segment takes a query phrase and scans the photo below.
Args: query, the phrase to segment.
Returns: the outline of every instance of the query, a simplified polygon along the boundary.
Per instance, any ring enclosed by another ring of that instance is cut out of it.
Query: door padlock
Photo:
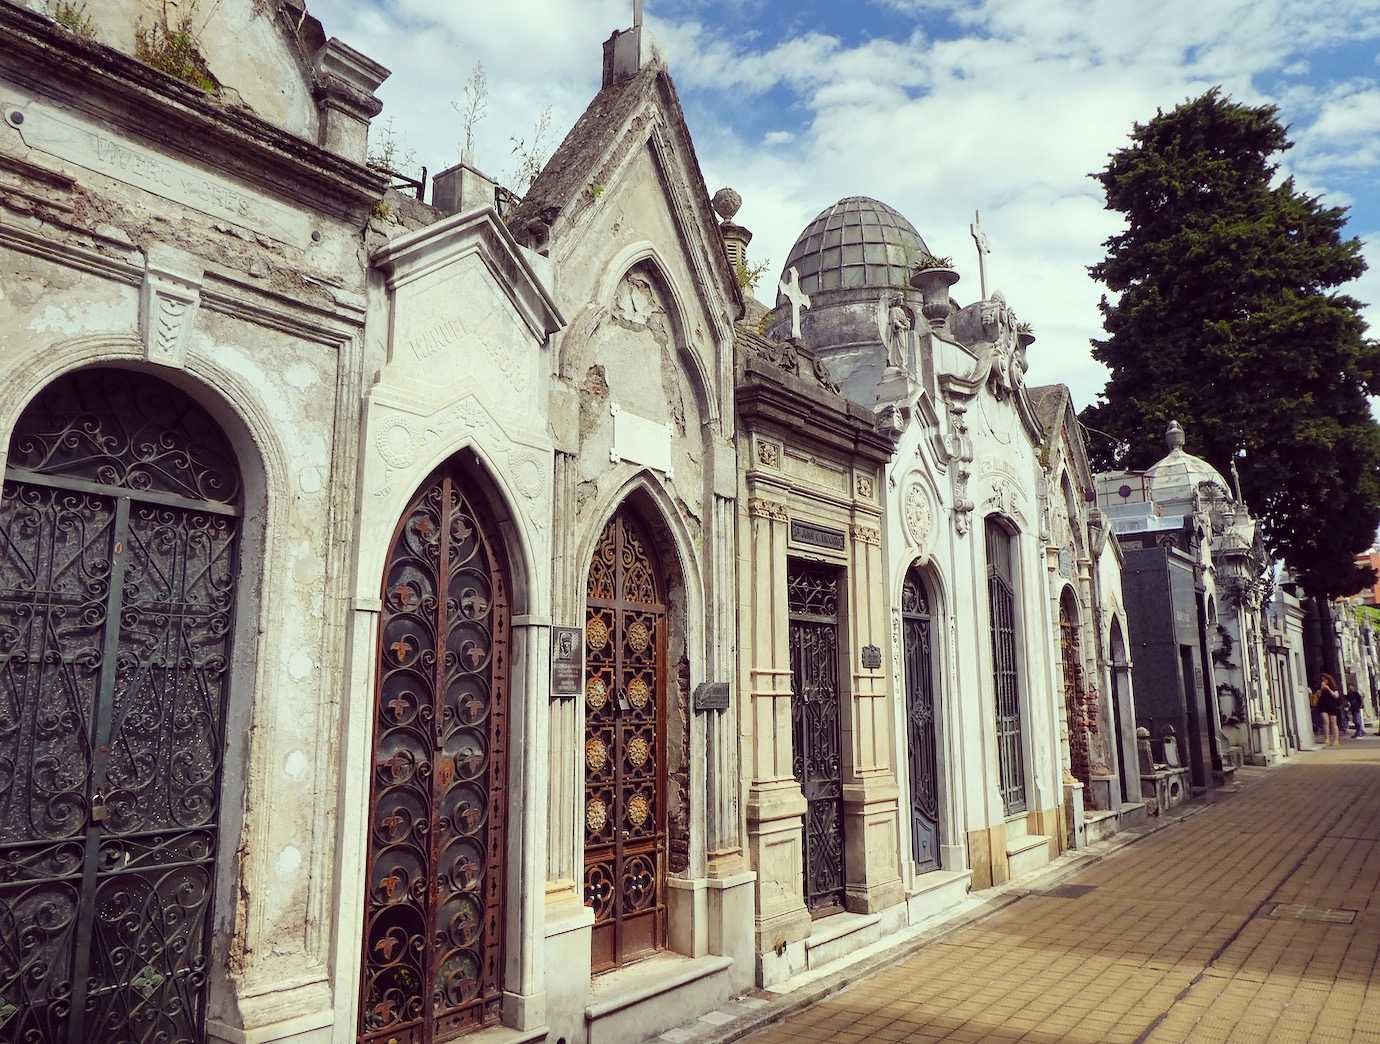
[[[91,819],[93,823],[102,823],[108,818],[109,812],[104,793],[99,790],[94,794],[91,809]]]

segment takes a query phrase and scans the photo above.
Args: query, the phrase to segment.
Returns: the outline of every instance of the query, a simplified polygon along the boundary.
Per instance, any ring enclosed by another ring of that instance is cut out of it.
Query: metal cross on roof
[[[793,339],[799,340],[801,336],[800,313],[803,308],[809,308],[811,303],[810,297],[800,288],[797,268],[793,265],[789,270],[789,281],[781,280],[778,285],[779,294],[787,300],[791,307],[791,335]]]
[[[991,244],[986,232],[982,227],[980,221],[980,213],[975,210],[975,221],[970,226],[970,232],[977,247],[978,254],[981,296],[983,300],[987,300],[988,296],[987,287],[987,276],[985,264],[985,257],[991,254]]]

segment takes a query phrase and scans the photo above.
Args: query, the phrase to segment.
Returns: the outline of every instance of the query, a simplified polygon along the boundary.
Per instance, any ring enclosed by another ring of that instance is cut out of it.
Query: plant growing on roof
[[[473,153],[479,125],[487,115],[488,103],[488,89],[486,72],[481,62],[476,62],[464,87],[464,104],[452,100],[451,105],[461,117],[463,140],[460,146],[461,159],[473,162]]]
[[[95,36],[95,27],[91,17],[87,11],[87,3],[73,0],[47,0],[47,11],[50,18],[65,29],[84,40],[93,40]]]
[[[510,181],[520,194],[530,189],[545,166],[550,153],[549,135],[551,127],[552,110],[549,105],[539,114],[530,137],[523,138],[509,137],[512,144],[511,154],[516,158],[515,166],[510,174]]]
[[[145,64],[207,92],[216,93],[220,86],[211,73],[201,50],[200,34],[221,4],[219,0],[202,21],[200,30],[193,25],[199,9],[197,0],[191,0],[177,18],[170,17],[166,0],[152,23],[141,22],[135,31],[135,56]]]
[[[770,260],[764,260],[753,265],[741,260],[735,266],[735,273],[740,290],[749,293],[754,293],[762,277],[770,267]]]

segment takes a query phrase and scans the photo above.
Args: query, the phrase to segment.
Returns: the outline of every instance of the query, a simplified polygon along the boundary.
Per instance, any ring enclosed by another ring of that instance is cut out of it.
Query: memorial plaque
[[[583,630],[577,627],[552,627],[551,680],[551,693],[553,697],[571,698],[578,695],[582,690],[584,682],[583,643]]]
[[[727,710],[729,706],[729,682],[703,682],[694,689],[693,703],[695,711]]]
[[[867,645],[862,648],[861,655],[861,661],[864,669],[875,670],[880,668],[882,664],[882,657],[880,647],[875,645]]]
[[[806,544],[838,551],[845,549],[845,534],[840,531],[793,519],[790,526],[790,539],[797,543]]]

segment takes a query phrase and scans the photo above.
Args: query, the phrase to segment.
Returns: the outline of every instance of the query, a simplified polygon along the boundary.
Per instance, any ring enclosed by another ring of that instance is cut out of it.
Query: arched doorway
[[[1131,728],[1135,727],[1133,713],[1128,720],[1124,704],[1130,691],[1130,667],[1120,619],[1114,616],[1111,625],[1110,648],[1112,662],[1110,674],[1112,690],[1112,707],[1117,738],[1117,748],[1119,756],[1121,796],[1123,803],[1132,801],[1131,774],[1139,772],[1139,755],[1127,733],[1126,722],[1131,720]]]
[[[939,711],[935,681],[936,674],[930,601],[918,565],[911,564],[903,583],[901,604],[905,666],[906,715],[909,761],[912,850],[917,869],[922,872],[939,868],[939,846],[940,842],[937,720]]]
[[[993,661],[992,665],[996,706],[996,729],[999,781],[1005,815],[1010,817],[1027,811],[1020,676],[1017,646],[1017,597],[1014,537],[1003,521],[995,516],[987,518],[985,525],[985,544],[987,559],[990,637]]]
[[[663,579],[651,538],[635,514],[625,504],[606,525],[595,548],[587,579],[586,658],[584,897],[595,913],[591,970],[598,971],[619,966],[663,949],[666,938],[667,808],[667,609]]]
[[[69,373],[44,389],[22,414],[12,435],[0,504],[0,846],[0,1033],[7,1040],[79,1043],[96,1040],[203,1040],[222,778],[242,513],[240,471],[223,432],[203,409],[173,384],[131,371],[95,369]]]
[[[427,479],[407,507],[395,531],[383,577],[376,678],[359,1032],[360,1041],[441,1041],[499,1020],[501,1005],[509,677],[510,580],[496,530],[471,471],[454,458]]]
[[[1059,615],[1061,658],[1071,773],[1087,787],[1090,776],[1089,726],[1085,704],[1079,618],[1077,605],[1071,590],[1066,587],[1061,595]]]

